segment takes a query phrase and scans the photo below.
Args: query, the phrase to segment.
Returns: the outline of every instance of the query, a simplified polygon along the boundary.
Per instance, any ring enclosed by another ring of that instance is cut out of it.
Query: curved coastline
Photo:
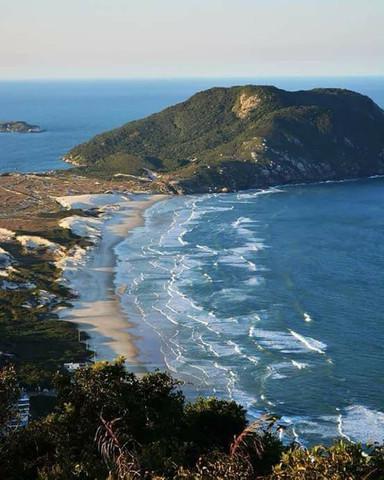
[[[144,213],[153,205],[159,201],[173,197],[165,194],[140,194],[128,194],[119,202],[111,195],[94,194],[84,195],[89,203],[88,208],[93,205],[100,207],[104,214],[100,220],[95,245],[91,247],[80,261],[75,260],[71,268],[64,266],[63,275],[64,282],[78,294],[71,307],[62,310],[58,313],[61,318],[76,324],[81,336],[81,332],[87,333],[87,347],[95,353],[94,358],[98,360],[113,360],[116,356],[123,355],[130,366],[134,367],[140,364],[139,337],[135,332],[135,324],[131,322],[129,313],[121,302],[118,285],[115,274],[118,261],[118,255],[116,249],[136,227],[143,225],[145,220]],[[352,182],[362,180],[359,178],[344,180],[306,183],[287,185],[278,185],[269,189],[331,183]],[[78,201],[79,196],[61,197],[68,200],[69,204]],[[100,204],[98,199],[102,196],[112,198]],[[88,217],[79,217],[79,223],[86,224]],[[382,178],[382,175],[369,177],[369,179]],[[237,193],[246,193],[241,191]]]
[[[132,229],[142,224],[144,220],[143,215],[144,211],[158,201],[165,199],[168,195],[155,195],[140,194],[122,197],[118,203],[104,204],[103,209],[106,213],[100,224],[100,228],[96,234],[97,240],[80,262],[76,261],[73,265],[67,264],[63,270],[63,280],[78,295],[71,307],[65,309],[60,312],[60,318],[75,323],[80,332],[86,332],[88,349],[94,352],[95,360],[112,360],[119,355],[123,355],[128,363],[133,365],[137,364],[138,351],[134,335],[130,332],[131,324],[119,301],[119,297],[115,290],[114,278],[117,258],[114,248],[121,242],[126,239]],[[87,200],[91,203],[97,199],[97,195],[88,195]],[[77,197],[65,197],[72,203],[78,201]]]

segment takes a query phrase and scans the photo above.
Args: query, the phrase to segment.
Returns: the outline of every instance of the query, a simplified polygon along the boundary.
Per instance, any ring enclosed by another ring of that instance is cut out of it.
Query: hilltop
[[[131,175],[168,185],[169,189],[181,193],[237,190],[289,183],[340,179],[384,174],[384,112],[370,98],[348,90],[330,88],[291,92],[268,86],[255,86],[250,85],[228,88],[213,88],[196,94],[186,101],[143,119],[127,123],[121,127],[95,137],[89,141],[72,149],[64,159],[82,168],[83,172],[105,175]]]

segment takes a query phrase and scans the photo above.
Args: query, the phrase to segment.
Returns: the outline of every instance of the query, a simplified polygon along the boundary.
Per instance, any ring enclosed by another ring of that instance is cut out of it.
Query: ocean
[[[166,368],[175,376],[185,381],[187,391],[234,399],[246,406],[251,419],[266,411],[279,415],[287,430],[286,436],[307,444],[330,441],[339,436],[360,441],[384,441],[384,384],[383,380],[384,308],[384,178],[272,188],[264,191],[251,191],[228,194],[175,197],[158,203],[146,211],[144,225],[135,229],[127,239],[115,248],[118,258],[115,281],[124,308],[133,322],[142,364],[147,368]],[[0,171],[45,171],[56,168],[68,168],[60,159],[68,149],[93,135],[182,100],[199,90],[212,86],[248,83],[272,84],[292,90],[323,86],[345,87],[367,94],[384,108],[383,78],[321,78],[178,80],[160,81],[28,82],[0,83],[1,120],[23,120],[39,124],[46,132],[33,135],[0,134]]]
[[[136,326],[133,333],[137,336],[143,364],[153,367],[166,367],[195,391],[236,400],[246,406],[251,417],[256,418],[262,411],[280,415],[289,435],[302,443],[330,442],[337,436],[369,442],[384,440],[383,377],[384,319],[383,314],[384,256],[384,178],[367,180],[274,188],[263,191],[251,191],[228,194],[177,197],[157,204],[146,212],[145,225],[136,229],[128,239],[117,247],[119,261],[116,284],[122,294],[123,306]]]

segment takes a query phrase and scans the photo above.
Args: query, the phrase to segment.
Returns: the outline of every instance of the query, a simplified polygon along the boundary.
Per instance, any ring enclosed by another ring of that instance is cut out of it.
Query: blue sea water
[[[119,261],[116,284],[122,292],[122,303],[135,327],[143,364],[153,367],[166,367],[194,390],[236,400],[246,406],[254,418],[261,412],[271,412],[280,415],[289,435],[304,443],[329,442],[338,436],[367,442],[384,440],[384,351],[384,178],[368,180],[277,188],[228,194],[177,197],[157,204],[147,211],[145,225],[136,229],[129,238],[117,247]]]
[[[145,223],[116,248],[119,260],[115,281],[122,303],[134,325],[143,365],[148,368],[165,367],[185,382],[190,392],[212,393],[242,402],[253,417],[266,410],[281,415],[290,435],[303,443],[328,442],[340,435],[355,440],[384,440],[384,314],[384,178],[350,182],[286,187],[230,194],[177,197],[158,203],[146,212]],[[23,120],[40,125],[46,132],[34,135],[0,134],[0,171],[40,171],[68,167],[60,159],[68,149],[98,133],[183,100],[197,91],[211,86],[247,83],[273,84],[288,89],[334,86],[349,88],[368,95],[384,108],[384,84],[382,78],[270,78],[257,79],[172,80],[166,81],[0,82],[0,120]]]

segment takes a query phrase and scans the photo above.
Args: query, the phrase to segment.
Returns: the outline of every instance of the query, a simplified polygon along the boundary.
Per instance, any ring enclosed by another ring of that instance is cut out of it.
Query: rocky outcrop
[[[0,122],[0,133],[40,133],[43,131],[39,126],[35,125],[28,124],[27,122],[21,121],[11,121],[7,122]]]

